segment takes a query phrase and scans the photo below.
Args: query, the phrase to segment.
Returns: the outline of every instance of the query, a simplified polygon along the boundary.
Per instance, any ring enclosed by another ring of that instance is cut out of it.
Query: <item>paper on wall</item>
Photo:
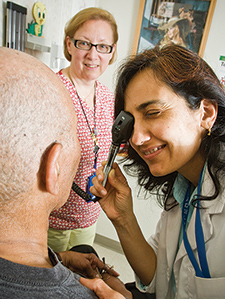
[[[225,56],[220,56],[219,62],[218,77],[223,87],[225,88]]]

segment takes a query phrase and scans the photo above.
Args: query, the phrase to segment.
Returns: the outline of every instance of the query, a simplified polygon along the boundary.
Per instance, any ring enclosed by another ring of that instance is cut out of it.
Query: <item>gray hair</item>
[[[0,128],[0,138],[1,142],[0,151],[0,165],[1,169],[0,176],[0,202],[3,202],[20,194],[29,190],[38,173],[41,160],[47,148],[57,140],[65,144],[70,147],[70,141],[75,137],[67,134],[71,128],[70,120],[74,116],[65,101],[68,101],[67,92],[61,85],[60,81],[54,73],[44,66],[35,69],[35,59],[27,57],[27,71],[22,73],[18,67],[11,67],[11,72],[4,72],[0,62],[0,109],[1,113]],[[29,59],[34,65],[29,67]],[[62,97],[63,90],[65,97]]]

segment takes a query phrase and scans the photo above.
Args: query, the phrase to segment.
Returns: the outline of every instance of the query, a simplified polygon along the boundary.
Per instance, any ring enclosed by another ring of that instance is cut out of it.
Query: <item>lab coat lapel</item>
[[[179,205],[175,206],[172,210],[168,212],[169,214],[166,231],[167,231],[166,236],[166,245],[167,251],[166,249],[167,258],[167,262],[169,270],[169,273],[171,273],[173,264],[177,251],[177,246],[179,238],[180,231],[181,225],[181,221],[182,217],[181,212]]]

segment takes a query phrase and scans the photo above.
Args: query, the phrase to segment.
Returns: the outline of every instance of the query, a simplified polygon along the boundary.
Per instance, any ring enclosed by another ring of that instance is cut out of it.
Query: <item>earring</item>
[[[211,134],[211,128],[209,126],[208,130],[208,134],[206,135],[210,136]]]

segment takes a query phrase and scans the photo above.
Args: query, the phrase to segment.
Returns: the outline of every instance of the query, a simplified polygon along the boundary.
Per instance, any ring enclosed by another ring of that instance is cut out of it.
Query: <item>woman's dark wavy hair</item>
[[[183,47],[175,45],[170,45],[162,48],[156,47],[131,57],[120,67],[118,75],[115,96],[115,116],[117,116],[121,110],[124,110],[124,98],[128,84],[135,75],[146,69],[151,70],[156,78],[172,89],[174,93],[184,98],[191,109],[195,110],[199,108],[203,98],[217,103],[218,107],[218,114],[210,136],[205,136],[202,140],[200,149],[207,160],[207,167],[215,187],[215,193],[211,196],[200,197],[201,200],[211,200],[217,197],[221,189],[221,185],[219,179],[219,173],[225,171],[225,156],[222,152],[223,145],[225,141],[225,92],[220,83],[217,77],[209,65],[195,53]],[[177,176],[177,172],[161,177],[155,177],[151,174],[147,165],[128,142],[125,148],[128,153],[124,167],[127,173],[138,175],[138,184],[148,190],[157,190],[158,197],[158,202],[163,206],[166,211],[177,205],[175,201],[168,200],[172,194],[172,187]]]

